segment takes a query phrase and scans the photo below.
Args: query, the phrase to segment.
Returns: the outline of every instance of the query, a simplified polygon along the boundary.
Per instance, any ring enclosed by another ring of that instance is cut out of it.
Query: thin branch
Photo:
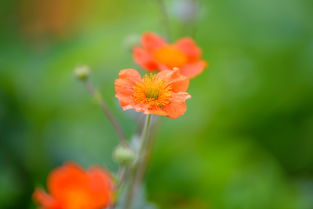
[[[117,134],[119,138],[120,143],[126,146],[127,146],[127,143],[125,135],[121,127],[113,115],[104,101],[100,93],[93,88],[93,87],[88,80],[87,80],[83,82],[89,94],[96,99],[96,101],[99,105],[106,116],[109,120],[116,131]]]
[[[121,188],[125,182],[126,178],[128,175],[128,171],[129,169],[125,166],[121,166],[121,167],[118,172],[118,182],[116,187],[118,191]]]

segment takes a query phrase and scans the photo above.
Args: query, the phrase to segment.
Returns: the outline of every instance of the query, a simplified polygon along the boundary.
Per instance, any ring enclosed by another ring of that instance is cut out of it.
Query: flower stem
[[[121,166],[118,172],[118,182],[116,187],[118,192],[119,189],[120,191],[120,189],[123,185],[124,184],[126,179],[128,175],[128,172],[129,168],[125,166]]]
[[[126,209],[130,209],[132,208],[133,200],[143,177],[146,166],[148,161],[147,160],[147,155],[151,141],[152,137],[149,136],[150,126],[151,116],[149,113],[146,118],[141,137],[141,146],[139,152],[139,156],[135,170],[134,175],[128,189],[125,203],[125,207]]]
[[[195,38],[197,30],[196,20],[199,10],[199,4],[198,0],[189,0],[188,10],[189,9],[188,19],[183,19],[181,27],[181,33],[183,36],[188,35],[194,38]]]
[[[159,6],[160,14],[160,23],[164,28],[165,33],[168,40],[170,41],[171,39],[171,33],[169,21],[169,17],[167,12],[164,0],[157,0],[158,6]]]
[[[104,113],[111,123],[115,130],[119,138],[120,143],[126,146],[128,146],[127,143],[124,132],[123,132],[121,127],[110,110],[109,109],[107,105],[104,101],[100,93],[96,90],[93,87],[88,80],[87,80],[83,82],[88,92],[91,96],[95,98],[96,101],[101,108]]]

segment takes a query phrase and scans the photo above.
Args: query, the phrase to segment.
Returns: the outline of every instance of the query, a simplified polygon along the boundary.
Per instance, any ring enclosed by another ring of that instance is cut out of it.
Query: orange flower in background
[[[106,208],[112,205],[113,203],[114,190],[113,181],[109,173],[100,167],[91,167],[89,170],[85,171],[75,163],[66,163],[66,164],[52,171],[48,178],[48,185],[49,194],[40,189],[36,189],[33,195],[36,202],[39,203],[41,209],[99,209]]]
[[[164,39],[157,35],[149,32],[143,34],[141,42],[143,47],[134,47],[133,51],[133,55],[135,62],[145,69],[149,71],[163,70],[172,69],[176,67],[180,69],[180,73],[188,78],[192,78],[200,74],[204,70],[207,65],[207,61],[201,60],[201,51],[200,49],[191,38],[183,38],[179,40],[172,44],[168,44]]]
[[[150,74],[146,75],[142,78],[140,74],[135,69],[127,69],[120,71],[119,77],[115,82],[115,86],[116,96],[124,110],[133,109],[138,112],[142,112],[145,114],[165,115],[171,118],[176,118],[182,115],[186,112],[186,105],[185,101],[191,97],[186,91],[189,84],[189,79],[180,74],[178,69],[161,71],[157,74]]]

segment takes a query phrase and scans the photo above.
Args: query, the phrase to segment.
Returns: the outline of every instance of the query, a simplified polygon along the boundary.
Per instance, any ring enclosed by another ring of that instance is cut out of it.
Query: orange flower
[[[75,163],[66,163],[66,164],[52,171],[48,178],[48,187],[50,194],[47,193],[40,189],[36,189],[33,195],[35,201],[39,203],[42,209],[97,209],[109,207],[113,204],[113,198],[114,188],[111,176],[106,171],[99,167],[92,167],[87,171],[85,171]]]
[[[142,78],[136,70],[132,69],[127,69],[120,71],[119,77],[115,82],[116,97],[118,98],[121,105],[124,110],[133,109],[138,112],[142,112],[145,114],[151,114],[164,115],[172,118],[176,118],[182,115],[186,112],[186,102],[184,101],[192,97],[186,92],[189,84],[189,79],[180,74],[178,69],[161,71],[157,74],[150,74],[146,75]]]
[[[179,68],[181,74],[189,78],[193,78],[201,73],[207,65],[206,61],[201,60],[201,50],[194,42],[191,38],[183,38],[177,41],[173,44],[169,44],[163,39],[159,36],[153,33],[148,32],[143,34],[141,42],[143,47],[135,47],[133,50],[133,55],[135,62],[145,69],[149,71],[172,69],[175,67]]]

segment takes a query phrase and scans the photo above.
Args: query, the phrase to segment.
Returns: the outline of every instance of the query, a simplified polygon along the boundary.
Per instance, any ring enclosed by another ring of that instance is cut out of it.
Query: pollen
[[[151,108],[160,108],[169,103],[170,102],[169,100],[171,96],[171,88],[166,81],[163,80],[159,78],[155,75],[153,74],[149,74],[144,77],[142,81],[136,83],[135,87],[134,85],[134,90],[133,97],[136,102],[137,103],[147,105]]]
[[[187,62],[187,58],[185,54],[178,49],[173,46],[169,45],[167,45],[160,48],[153,52],[153,55],[156,60],[166,65],[170,68],[176,67],[180,67],[186,64]]]

